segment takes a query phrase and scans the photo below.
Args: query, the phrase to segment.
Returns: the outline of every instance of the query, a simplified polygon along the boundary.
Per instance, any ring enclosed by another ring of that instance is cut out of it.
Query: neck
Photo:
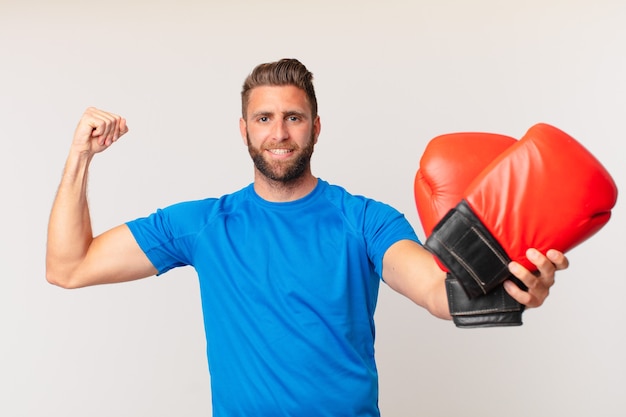
[[[303,175],[298,178],[288,182],[284,182],[272,180],[266,177],[256,170],[255,171],[254,190],[262,198],[271,202],[287,202],[297,200],[309,194],[317,186],[317,178],[310,173]]]

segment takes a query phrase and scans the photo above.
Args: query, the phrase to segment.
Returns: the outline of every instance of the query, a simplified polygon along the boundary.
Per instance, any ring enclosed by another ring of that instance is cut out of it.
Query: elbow
[[[52,267],[49,264],[46,269],[46,278],[47,282],[51,284],[59,287],[65,289],[72,289],[80,287],[77,283],[75,279],[72,278],[72,274],[68,272],[64,271],[60,271],[56,268]]]
[[[443,307],[439,306],[441,307],[436,307],[429,309],[429,312],[435,317],[439,319],[446,320],[452,320],[453,318],[447,306],[443,306]]]
[[[48,270],[47,272],[46,270],[46,279],[48,283],[65,289],[71,289],[72,287],[70,284],[70,280],[64,279],[63,280],[60,276],[53,273]]]

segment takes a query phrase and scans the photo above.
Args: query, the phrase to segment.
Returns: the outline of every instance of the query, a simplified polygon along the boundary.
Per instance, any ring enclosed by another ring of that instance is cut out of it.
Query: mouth
[[[267,152],[277,156],[284,156],[293,153],[293,149],[278,148],[275,148],[271,149],[267,149]]]

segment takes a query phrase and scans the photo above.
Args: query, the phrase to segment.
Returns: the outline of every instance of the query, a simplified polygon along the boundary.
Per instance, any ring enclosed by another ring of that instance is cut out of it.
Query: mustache
[[[310,161],[313,153],[315,142],[315,134],[311,132],[310,140],[302,147],[290,140],[286,141],[281,147],[298,153],[297,157],[288,164],[273,164],[266,160],[264,154],[264,149],[254,147],[251,142],[249,132],[246,130],[246,139],[248,146],[248,151],[257,170],[268,179],[286,184],[297,180],[305,175],[310,166]],[[262,147],[266,149],[271,148],[267,146]],[[270,147],[274,149],[277,147]]]

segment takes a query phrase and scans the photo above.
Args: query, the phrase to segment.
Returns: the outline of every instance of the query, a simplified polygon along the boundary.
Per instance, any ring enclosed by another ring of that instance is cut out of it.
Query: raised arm
[[[127,281],[154,275],[156,270],[140,248],[126,225],[119,226],[94,238],[92,230],[87,195],[87,182],[89,166],[94,155],[105,150],[129,130],[124,119],[119,116],[93,108],[88,108],[83,115],[76,129],[59,188],[52,209],[49,221],[46,260],[46,278],[50,283],[66,288],[73,288],[108,283]]]

